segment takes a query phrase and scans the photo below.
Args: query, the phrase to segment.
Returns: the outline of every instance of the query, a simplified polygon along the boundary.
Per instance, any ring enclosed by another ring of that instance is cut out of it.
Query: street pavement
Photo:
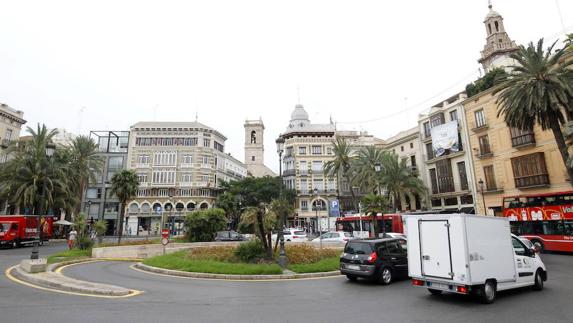
[[[367,282],[352,283],[342,277],[295,281],[249,282],[200,280],[161,276],[135,271],[125,262],[99,262],[68,267],[62,272],[72,278],[116,285],[145,291],[142,295],[121,299],[108,299],[68,295],[35,289],[17,284],[2,276],[0,280],[0,322],[210,322],[430,322],[573,322],[573,308],[570,303],[573,296],[573,255],[546,254],[542,257],[548,268],[549,279],[544,290],[540,292],[524,289],[500,293],[495,303],[491,305],[482,305],[467,297],[450,294],[433,297],[426,290],[412,287],[409,281],[401,281],[389,286],[374,285]],[[0,250],[0,267],[4,270],[30,254],[31,248],[10,250]],[[65,249],[64,244],[42,247],[40,254],[44,255]]]

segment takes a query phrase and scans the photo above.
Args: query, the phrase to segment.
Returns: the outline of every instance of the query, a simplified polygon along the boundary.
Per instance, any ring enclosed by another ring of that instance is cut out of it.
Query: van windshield
[[[369,243],[351,242],[350,241],[345,248],[344,252],[350,254],[368,254],[372,253],[372,247]]]

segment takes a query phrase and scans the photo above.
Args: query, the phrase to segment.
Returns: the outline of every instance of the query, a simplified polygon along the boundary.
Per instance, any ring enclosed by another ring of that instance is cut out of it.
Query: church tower
[[[489,1],[489,11],[484,21],[487,36],[484,48],[481,52],[481,58],[477,61],[482,64],[484,70],[487,72],[496,67],[502,67],[514,64],[509,56],[518,50],[518,47],[515,42],[511,40],[505,30],[503,22],[503,17],[497,12],[492,9],[491,1]]]
[[[244,125],[245,133],[245,164],[249,173],[254,177],[275,176],[274,172],[273,172],[264,165],[264,130],[265,128],[262,120],[246,120]]]

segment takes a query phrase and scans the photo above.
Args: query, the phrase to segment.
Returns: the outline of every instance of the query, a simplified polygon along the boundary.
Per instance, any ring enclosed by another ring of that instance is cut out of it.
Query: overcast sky
[[[44,122],[50,127],[62,127],[74,133],[88,134],[90,130],[123,130],[139,121],[194,121],[197,112],[199,121],[227,135],[226,150],[243,161],[243,120],[262,118],[265,124],[266,164],[273,169],[278,168],[274,139],[285,129],[298,98],[296,87],[300,87],[300,99],[313,122],[327,123],[331,115],[340,129],[364,130],[384,139],[417,124],[417,114],[462,89],[479,75],[477,60],[484,45],[486,33],[482,22],[488,11],[487,0],[313,1],[232,0],[228,1],[41,1],[5,0],[0,2],[0,102],[23,111],[28,127]],[[519,45],[542,38],[555,39],[566,31],[573,32],[573,0],[493,0],[493,8],[503,15],[506,31]]]

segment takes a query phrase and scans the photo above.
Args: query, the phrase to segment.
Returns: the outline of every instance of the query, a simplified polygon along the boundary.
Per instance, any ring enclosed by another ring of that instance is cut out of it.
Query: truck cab
[[[18,223],[13,221],[2,221],[0,224],[0,246],[6,246],[15,247],[19,245],[18,234]]]

